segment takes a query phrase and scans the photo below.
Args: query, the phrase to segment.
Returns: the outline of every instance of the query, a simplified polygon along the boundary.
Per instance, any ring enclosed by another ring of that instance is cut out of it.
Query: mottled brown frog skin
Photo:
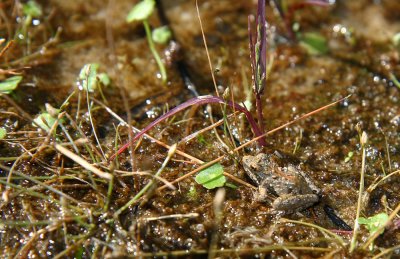
[[[256,201],[265,201],[272,196],[278,197],[272,202],[272,206],[275,211],[282,212],[286,214],[304,210],[319,201],[320,190],[300,167],[300,166],[287,161],[281,153],[276,152],[273,154],[267,154],[261,153],[256,156],[244,156],[242,160],[245,171],[250,178],[258,185],[259,190],[256,196]]]

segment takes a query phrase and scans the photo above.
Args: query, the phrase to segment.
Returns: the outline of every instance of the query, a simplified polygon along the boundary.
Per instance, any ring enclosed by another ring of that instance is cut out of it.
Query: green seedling
[[[0,128],[0,140],[4,139],[6,137],[7,133],[6,129],[2,128]]]
[[[226,179],[224,175],[223,174],[223,168],[221,164],[220,163],[216,163],[205,169],[199,172],[195,178],[195,181],[199,184],[208,189],[213,189],[218,187],[222,187],[226,183]]]
[[[152,31],[152,37],[153,41],[159,44],[165,44],[168,42],[172,35],[172,33],[168,26],[163,26],[158,28],[157,28]]]
[[[14,90],[16,89],[16,88],[23,78],[22,76],[14,76],[9,78],[8,78],[0,83],[0,95],[3,94],[8,94]]]
[[[191,99],[175,107],[152,122],[141,131],[134,136],[131,141],[123,145],[116,153],[111,156],[109,160],[113,160],[130,146],[134,142],[155,126],[168,118],[185,109],[192,106],[216,103],[227,105],[240,112],[244,113],[252,129],[255,136],[259,137],[258,142],[261,146],[266,146],[265,137],[261,137],[264,133],[263,126],[262,108],[261,101],[261,96],[264,91],[266,80],[266,76],[268,68],[266,66],[266,37],[265,14],[265,0],[259,0],[258,3],[256,27],[257,34],[254,43],[252,38],[250,16],[248,26],[249,36],[250,56],[252,69],[253,87],[253,91],[256,97],[256,104],[259,123],[257,124],[252,115],[247,108],[237,103],[226,100],[218,96],[199,96]],[[127,18],[128,22],[139,20],[143,20],[144,24],[148,26],[147,20],[143,17],[148,17],[151,13],[154,7],[154,0],[144,0],[133,8]]]
[[[383,233],[384,229],[382,227],[386,225],[387,221],[389,220],[389,216],[385,213],[380,213],[368,218],[360,217],[358,220],[358,224],[363,225],[367,228],[370,234],[371,235],[376,234],[374,233],[378,231],[381,232],[377,234],[379,234]],[[371,243],[370,248],[372,251],[373,247],[373,243]]]
[[[127,23],[138,21],[142,22],[144,26],[149,47],[156,61],[160,71],[161,77],[164,84],[167,80],[167,76],[165,67],[161,60],[161,59],[154,45],[152,34],[149,23],[148,24],[148,19],[153,12],[155,7],[155,0],[143,0],[133,7],[126,18]]]
[[[389,218],[389,216],[385,213],[380,213],[368,218],[361,217],[358,219],[358,223],[365,226],[368,230],[370,234],[373,234],[381,228],[381,226],[384,226],[387,222]],[[381,229],[380,234],[384,232]]]
[[[57,121],[57,117],[60,112],[60,109],[57,109],[46,103],[46,112],[43,112],[41,113],[35,118],[33,123],[32,124],[33,126],[42,128],[44,131],[49,132],[50,130]]]
[[[310,33],[304,33],[299,36],[300,41],[299,44],[304,48],[305,48],[310,55],[322,55],[328,53],[329,49],[326,38],[320,34],[312,32],[308,32]]]
[[[42,16],[43,12],[41,6],[35,1],[31,0],[22,5],[22,11],[25,17],[23,22],[22,27],[17,35],[17,36],[20,40],[27,39],[27,35],[28,29],[30,26],[32,22],[33,18],[38,18]]]
[[[344,161],[346,163],[348,163],[351,159],[353,157],[354,153],[353,151],[349,151]]]
[[[40,17],[42,14],[42,10],[40,6],[34,1],[28,1],[27,3],[23,4],[22,9],[24,15],[32,17]]]
[[[85,64],[80,71],[78,79],[80,80],[82,89],[86,91],[93,92],[98,88],[98,84],[100,83],[105,86],[108,86],[111,82],[110,78],[109,77],[106,73],[98,73],[99,64],[95,63],[90,63],[92,64]]]

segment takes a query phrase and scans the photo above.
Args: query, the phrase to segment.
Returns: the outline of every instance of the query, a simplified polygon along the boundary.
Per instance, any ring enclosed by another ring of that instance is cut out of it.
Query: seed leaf
[[[40,114],[33,120],[41,128],[47,132],[49,131],[56,121],[56,119],[49,114],[50,113],[44,112]],[[33,125],[36,126],[34,123]]]
[[[18,85],[23,78],[22,76],[14,76],[9,78],[8,78],[2,82],[0,82],[0,94],[8,94],[12,91],[15,90]]]
[[[97,88],[98,79],[97,78],[97,71],[99,67],[99,64],[95,63],[91,63],[93,64],[85,64],[81,70],[79,75],[79,79],[82,83],[81,85],[83,89],[83,90],[87,91],[92,92]]]
[[[172,35],[171,30],[167,27],[169,26],[163,26],[157,28],[152,31],[152,37],[153,41],[159,44],[164,44],[168,42]]]
[[[208,189],[212,189],[223,186],[225,184],[226,180],[225,176],[223,174],[223,168],[221,164],[220,163],[216,163],[207,168],[203,170],[195,177],[195,181],[199,184]]]
[[[361,217],[358,219],[358,223],[361,224],[365,225],[368,230],[370,233],[371,234],[375,233],[381,226],[385,225],[389,218],[389,216],[385,213],[380,213],[368,218]]]
[[[155,2],[154,0],[143,0],[134,6],[129,13],[126,18],[126,21],[129,23],[135,21],[143,21],[147,19],[151,15],[154,10]]]
[[[329,50],[326,38],[320,34],[316,33],[311,32],[307,33],[304,33],[301,38],[300,45],[306,49],[311,55],[321,55],[326,54]]]
[[[22,10],[24,14],[24,15],[34,17],[39,17],[42,15],[42,11],[41,6],[34,1],[29,1],[25,4],[23,4]]]

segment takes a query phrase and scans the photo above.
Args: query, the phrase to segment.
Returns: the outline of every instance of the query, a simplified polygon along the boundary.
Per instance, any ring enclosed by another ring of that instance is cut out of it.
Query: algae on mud
[[[269,54],[276,56],[265,90],[264,111],[266,130],[270,130],[312,110],[348,95],[352,96],[334,107],[285,128],[268,137],[266,152],[277,149],[292,153],[311,169],[310,176],[322,190],[322,202],[310,209],[286,217],[332,230],[346,243],[344,248],[340,240],[313,226],[285,221],[272,213],[270,204],[253,202],[253,189],[236,183],[237,189],[227,187],[220,225],[216,226],[212,203],[216,190],[206,190],[191,177],[179,182],[175,191],[167,188],[160,192],[153,190],[117,218],[112,216],[145,186],[164,161],[168,149],[145,137],[131,153],[122,154],[116,164],[108,165],[99,151],[88,115],[86,94],[79,94],[75,84],[83,64],[98,63],[111,78],[111,86],[103,89],[107,103],[103,103],[98,93],[89,94],[89,105],[96,131],[105,154],[110,157],[120,145],[128,140],[129,131],[119,119],[124,118],[137,128],[142,128],[170,108],[190,98],[178,71],[172,66],[168,66],[168,87],[157,78],[158,68],[148,47],[142,26],[127,24],[124,18],[136,1],[127,0],[115,1],[35,1],[42,7],[42,14],[26,26],[21,1],[5,0],[0,5],[0,37],[17,41],[1,58],[1,81],[11,76],[10,72],[23,72],[24,79],[10,95],[0,97],[0,126],[8,131],[6,137],[0,141],[0,182],[2,194],[0,226],[0,253],[9,256],[45,257],[63,255],[82,257],[108,257],[145,255],[150,256],[186,255],[207,253],[212,239],[216,240],[216,255],[268,255],[282,258],[289,254],[314,257],[331,254],[339,256],[372,257],[383,251],[398,257],[399,230],[395,223],[374,241],[374,250],[362,249],[363,243],[369,234],[367,228],[361,227],[356,251],[351,256],[347,247],[351,238],[346,231],[339,230],[325,214],[323,206],[328,203],[349,226],[354,224],[361,163],[361,154],[356,124],[369,134],[369,144],[366,148],[366,193],[361,214],[366,218],[396,209],[399,203],[400,137],[400,90],[391,82],[390,75],[400,78],[399,48],[392,44],[392,37],[400,31],[397,0],[337,1],[327,8],[311,7],[298,11],[294,17],[302,33],[316,33],[326,38],[329,51],[322,55],[310,55],[299,43],[288,41],[285,26],[271,7],[267,6]],[[198,2],[217,83],[223,87],[229,86],[236,102],[243,102],[250,78],[250,64],[248,50],[247,15],[255,12],[255,7],[251,1],[206,0]],[[167,17],[183,52],[182,56],[200,93],[209,94],[214,91],[193,1],[163,1]],[[172,181],[192,171],[203,161],[210,161],[227,153],[213,132],[217,131],[225,142],[228,138],[223,129],[215,128],[179,147],[186,157],[175,155],[163,172],[163,181]],[[148,133],[166,145],[172,145],[188,135],[211,125],[208,117],[223,118],[219,106],[214,106],[211,114],[199,109],[180,114]],[[74,90],[76,94],[70,99],[56,137],[32,127],[32,121],[44,108],[46,102],[58,108]],[[55,150],[55,142],[73,151],[92,165],[114,176],[111,181],[95,176]],[[255,145],[224,158],[221,162],[226,172],[249,183],[239,162],[244,154],[256,155]],[[232,134],[242,144],[252,139],[251,129],[242,118],[228,119]],[[151,27],[158,27],[161,23],[156,13],[149,20]],[[392,174],[374,188],[367,189],[388,174]],[[159,53],[163,52],[163,46],[157,46]],[[109,113],[110,108],[119,118]],[[351,151],[354,155],[345,161]]]

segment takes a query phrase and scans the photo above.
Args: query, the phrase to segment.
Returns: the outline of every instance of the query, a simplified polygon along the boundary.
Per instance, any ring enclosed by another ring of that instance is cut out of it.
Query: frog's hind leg
[[[304,195],[299,195],[283,196],[279,197],[274,201],[272,205],[274,210],[278,211],[282,211],[286,213],[291,213],[303,210],[311,206],[316,203],[319,199],[317,195],[313,194],[302,194]]]

